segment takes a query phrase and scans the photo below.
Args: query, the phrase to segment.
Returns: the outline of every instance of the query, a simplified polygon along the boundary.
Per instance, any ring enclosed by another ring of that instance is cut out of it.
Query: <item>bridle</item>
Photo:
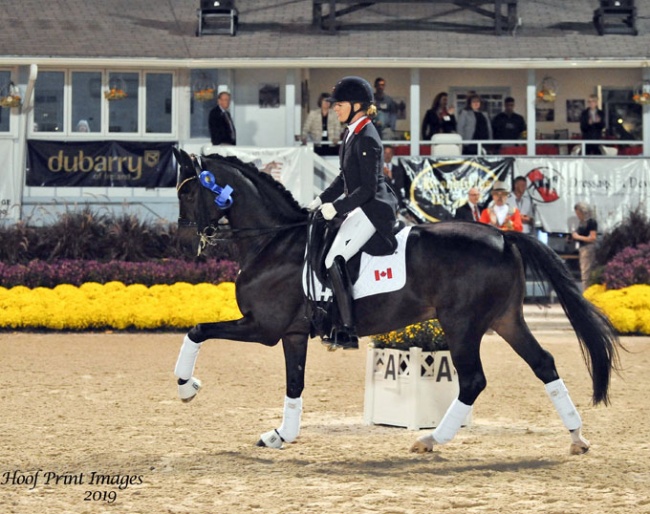
[[[231,241],[235,238],[240,239],[255,238],[301,226],[306,226],[310,221],[305,221],[271,227],[258,227],[242,228],[236,229],[229,226],[227,222],[222,222],[224,216],[217,222],[217,226],[211,224],[205,227],[201,232],[197,232],[199,236],[198,252],[199,256],[206,246],[215,246],[220,242]],[[192,159],[193,161],[196,174],[186,178],[176,186],[177,196],[183,187],[187,184],[195,180],[199,180],[201,186],[205,187],[216,195],[218,193],[210,189],[201,178],[202,169],[197,159]],[[198,222],[178,216],[178,227],[198,227]],[[224,210],[228,209],[232,202],[227,205],[220,207]],[[228,234],[224,237],[219,234]]]

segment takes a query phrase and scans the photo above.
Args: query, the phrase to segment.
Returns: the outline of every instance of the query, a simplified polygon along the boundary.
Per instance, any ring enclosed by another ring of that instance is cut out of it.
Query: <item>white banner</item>
[[[7,221],[18,221],[20,216],[21,204],[21,188],[18,168],[14,163],[14,153],[15,143],[11,140],[0,140],[0,173],[2,177],[0,181],[0,222]]]
[[[286,187],[300,204],[307,205],[313,198],[313,180],[314,166],[312,149],[306,146],[282,148],[265,148],[217,145],[219,146],[206,145],[202,151],[203,155],[209,155],[214,153],[224,156],[235,156],[244,162],[253,163],[260,171],[269,173]]]
[[[650,159],[606,159],[516,158],[514,176],[523,176],[527,178],[529,192],[533,201],[537,220],[541,221],[543,229],[548,232],[570,233],[578,226],[578,220],[574,211],[575,204],[580,201],[588,203],[592,209],[598,222],[599,232],[609,231],[639,205],[647,206],[650,198]]]

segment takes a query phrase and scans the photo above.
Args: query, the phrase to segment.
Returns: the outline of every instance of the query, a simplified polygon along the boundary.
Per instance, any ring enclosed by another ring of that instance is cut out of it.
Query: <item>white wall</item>
[[[285,89],[286,81],[286,69],[263,69],[247,70],[239,69],[234,72],[234,87],[233,91],[234,117],[235,126],[237,131],[237,144],[243,146],[270,147],[284,147],[287,143],[285,139],[286,123]],[[259,108],[259,88],[264,84],[278,84],[280,88],[280,106],[276,108]]]

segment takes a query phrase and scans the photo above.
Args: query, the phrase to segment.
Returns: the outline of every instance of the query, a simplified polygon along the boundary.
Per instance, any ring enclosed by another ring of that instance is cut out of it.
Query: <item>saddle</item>
[[[306,262],[305,277],[314,277],[323,285],[331,290],[332,286],[325,265],[325,258],[343,221],[336,218],[330,222],[326,222],[322,216],[317,213],[312,215],[309,231],[306,253]],[[311,328],[310,333],[311,337],[330,333],[333,325],[333,314],[337,311],[333,307],[333,298],[315,300],[313,295],[310,304],[310,322]],[[351,284],[356,283],[359,278],[362,259],[364,254],[376,255],[373,253],[369,253],[366,248],[372,239],[355,255],[345,263]],[[404,227],[403,222],[397,222],[393,228],[391,236],[392,243],[386,242],[383,246],[384,250],[379,255],[392,255],[397,248],[397,241],[394,235]],[[306,278],[306,292],[309,299],[314,286],[313,282],[309,285],[311,278]],[[377,253],[377,246],[374,246],[372,250]],[[382,237],[382,241],[386,239]]]
[[[341,226],[342,222],[341,218],[335,218],[329,222],[316,212],[311,220],[307,250],[308,265],[314,272],[317,278],[324,284],[331,288],[325,266],[325,259]],[[386,238],[377,232],[371,238],[346,264],[348,274],[352,283],[356,282],[359,276],[359,268],[362,252],[373,256],[390,255],[397,249],[397,241],[394,236],[406,225],[401,221],[396,220],[390,238]]]

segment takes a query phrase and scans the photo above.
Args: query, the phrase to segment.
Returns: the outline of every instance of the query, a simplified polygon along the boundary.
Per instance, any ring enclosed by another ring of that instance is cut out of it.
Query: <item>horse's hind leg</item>
[[[563,381],[559,376],[555,365],[553,356],[540,345],[531,332],[524,319],[521,309],[513,310],[494,323],[493,327],[498,334],[506,340],[519,356],[523,358],[537,376],[545,385],[545,389],[563,423],[570,433],[572,441],[570,449],[570,454],[582,454],[588,451],[590,444],[581,434],[582,420],[573,402]]]
[[[411,448],[411,452],[422,453],[432,450],[434,445],[445,444],[453,439],[469,414],[476,399],[486,386],[486,380],[480,359],[480,347],[481,337],[484,329],[467,322],[467,315],[443,313],[439,311],[438,316],[446,335],[455,368],[458,374],[459,384],[459,397],[454,400],[433,432],[417,439]]]

